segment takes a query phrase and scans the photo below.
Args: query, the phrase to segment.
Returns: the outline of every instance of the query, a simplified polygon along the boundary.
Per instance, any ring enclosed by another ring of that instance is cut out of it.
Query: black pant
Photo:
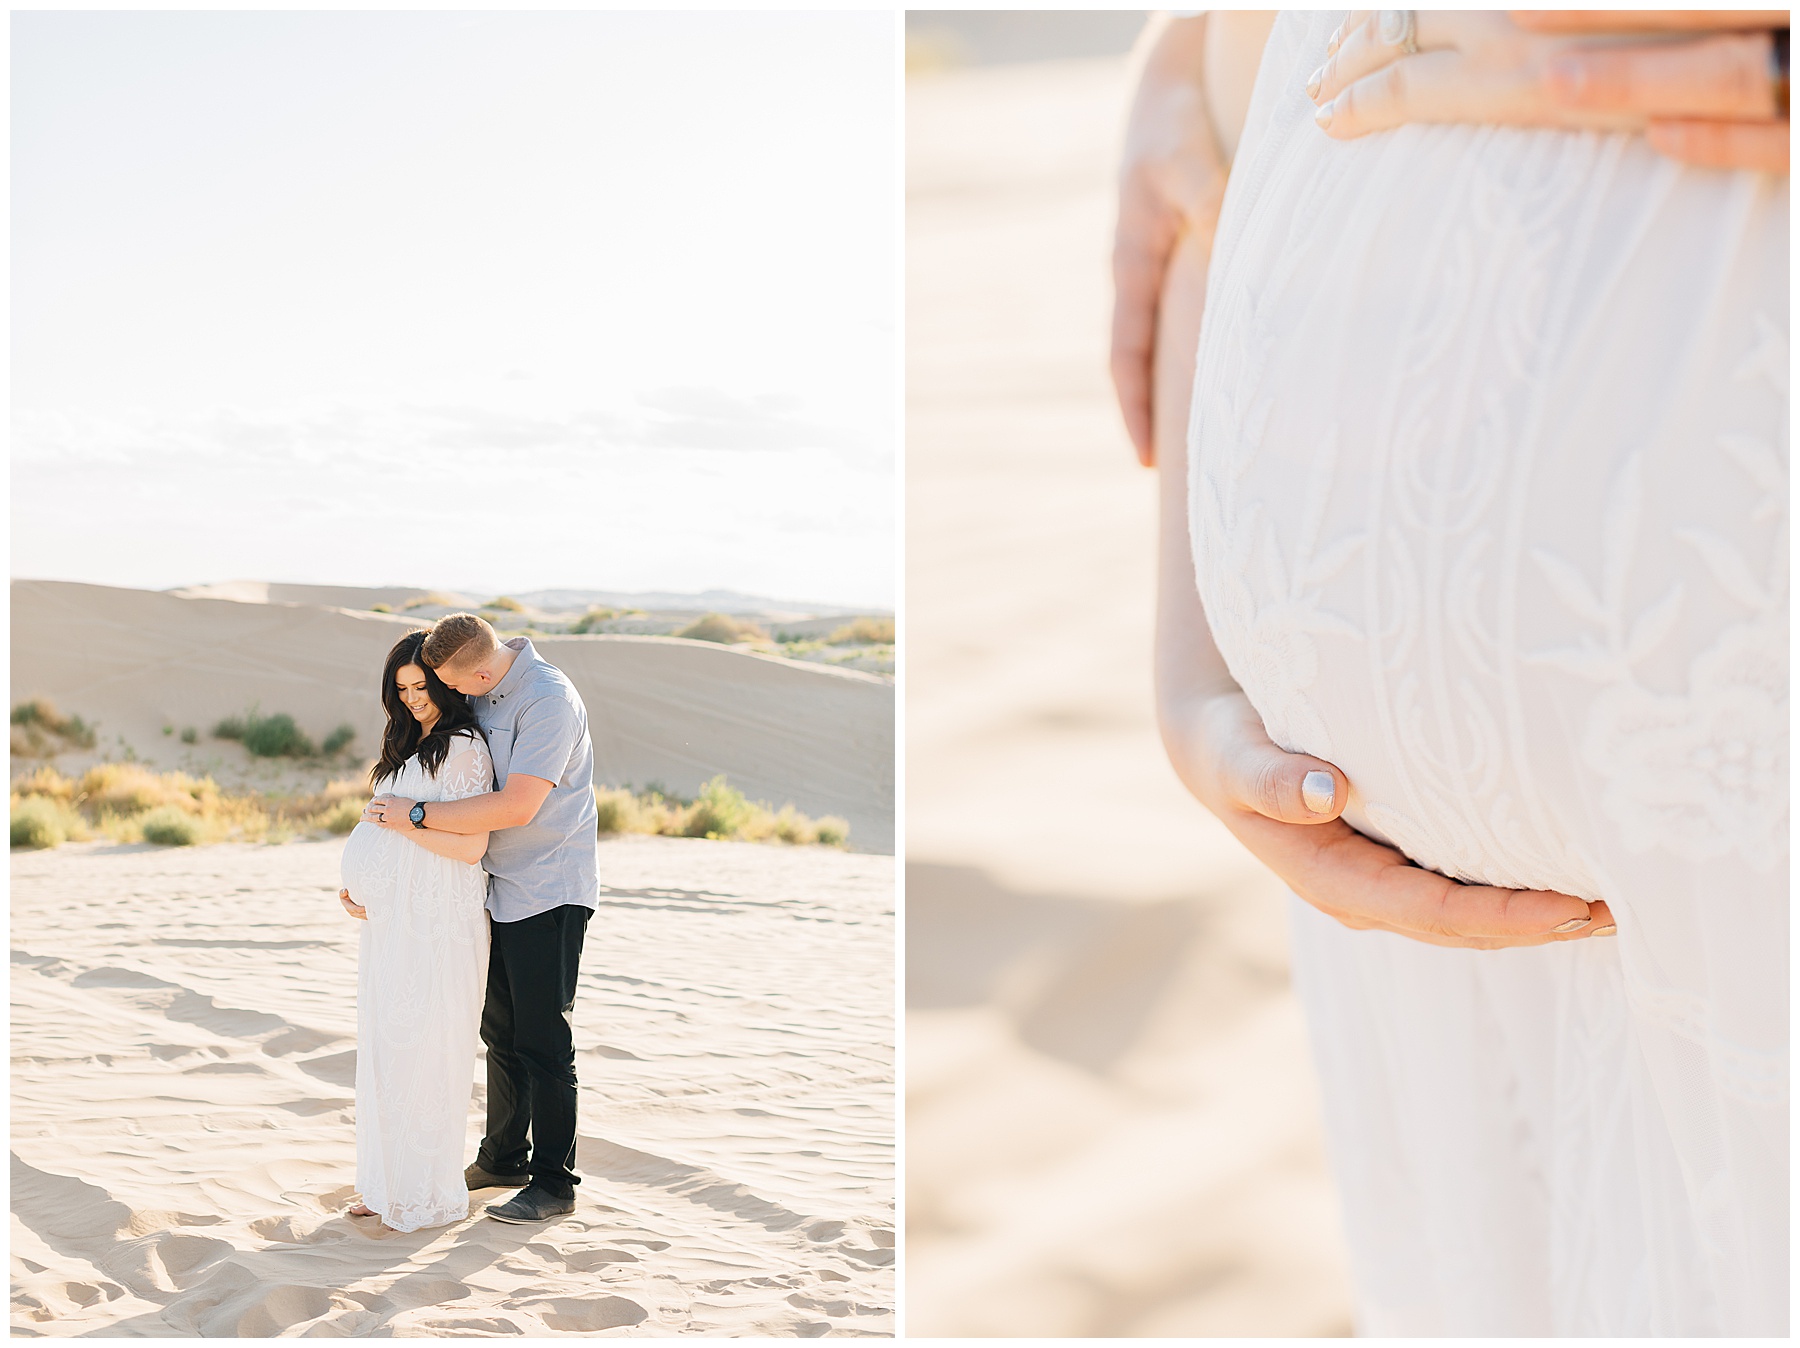
[[[476,1159],[483,1169],[501,1175],[531,1174],[535,1183],[565,1198],[580,1181],[572,1170],[576,1147],[577,1087],[571,1019],[585,929],[592,910],[579,905],[565,905],[516,922],[490,922],[491,948],[481,1035],[487,1050],[487,1127]]]

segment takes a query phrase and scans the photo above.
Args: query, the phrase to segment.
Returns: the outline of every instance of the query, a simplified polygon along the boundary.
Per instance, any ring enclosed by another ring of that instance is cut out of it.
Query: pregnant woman
[[[1480,125],[1486,86],[1492,122],[1524,121],[1501,94],[1532,85],[1543,50],[1508,36],[1504,16],[1283,14],[1269,31],[1249,107],[1214,114],[1236,151],[1216,228],[1172,243],[1150,394],[1119,381],[1165,476],[1157,682],[1166,743],[1183,781],[1291,886],[1295,980],[1308,1013],[1365,1334],[1785,1334],[1787,1323],[1787,178],[1682,165],[1642,134]],[[1409,89],[1356,82],[1406,59],[1414,98],[1452,55],[1457,114],[1346,140],[1346,122]],[[1644,128],[1616,111],[1586,125]]]
[[[480,866],[488,836],[416,829],[403,833],[363,821],[353,830],[343,854],[341,900],[352,915],[365,918],[359,958],[356,1100],[357,1180],[361,1201],[349,1215],[379,1217],[384,1228],[405,1233],[466,1218],[470,1201],[462,1164],[488,959],[485,874]],[[388,718],[380,759],[370,774],[374,788],[425,803],[477,796],[493,790],[493,765],[468,700],[442,683],[420,658],[423,631],[402,637],[387,656],[380,690]]]

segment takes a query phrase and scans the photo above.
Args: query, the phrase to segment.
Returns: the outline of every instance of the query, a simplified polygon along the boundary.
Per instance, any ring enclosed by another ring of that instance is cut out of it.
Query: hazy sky
[[[12,19],[13,575],[154,587],[237,578],[521,590],[552,586],[687,590],[719,586],[786,598],[887,605],[894,601],[897,231],[895,21],[890,14],[117,13],[16,13]]]

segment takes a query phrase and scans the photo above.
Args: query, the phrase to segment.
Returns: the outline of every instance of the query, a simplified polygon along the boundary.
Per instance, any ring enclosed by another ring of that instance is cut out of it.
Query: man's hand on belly
[[[1653,150],[1694,166],[1787,173],[1790,148],[1784,54],[1787,11],[1494,11],[1352,11],[1307,86],[1321,128],[1334,139],[1350,139],[1409,123],[1449,122],[1645,132]],[[1415,15],[1410,52],[1388,21],[1406,14]]]
[[[1342,771],[1320,759],[1285,752],[1270,739],[1258,714],[1241,691],[1193,700],[1181,726],[1164,724],[1173,764],[1190,790],[1216,814],[1237,839],[1305,901],[1352,929],[1386,931],[1436,945],[1483,949],[1536,945],[1610,934],[1615,925],[1607,905],[1549,891],[1517,891],[1462,884],[1412,864],[1403,854],[1361,835],[1340,818],[1350,786]]]

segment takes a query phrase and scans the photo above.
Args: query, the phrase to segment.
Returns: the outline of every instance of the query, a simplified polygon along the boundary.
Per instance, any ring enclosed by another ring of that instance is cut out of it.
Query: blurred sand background
[[[893,860],[887,857],[688,839],[629,837],[601,842],[601,903],[588,933],[574,1019],[581,1090],[577,1212],[545,1227],[505,1225],[475,1214],[459,1225],[381,1238],[374,1220],[343,1217],[353,1185],[357,926],[335,903],[341,841],[179,848],[88,843],[12,856],[11,1250],[14,1336],[194,1336],[891,1335],[893,1323]],[[482,1067],[473,1063],[468,1156],[481,1133]]]
[[[908,354],[907,1329],[914,1335],[1322,1335],[1350,1333],[1350,1292],[1300,1013],[1289,987],[1280,886],[1178,785],[1159,748],[1150,700],[1154,478],[1134,464],[1105,374],[1113,166],[1127,99],[1126,51],[1141,15],[909,15],[907,112]]]

